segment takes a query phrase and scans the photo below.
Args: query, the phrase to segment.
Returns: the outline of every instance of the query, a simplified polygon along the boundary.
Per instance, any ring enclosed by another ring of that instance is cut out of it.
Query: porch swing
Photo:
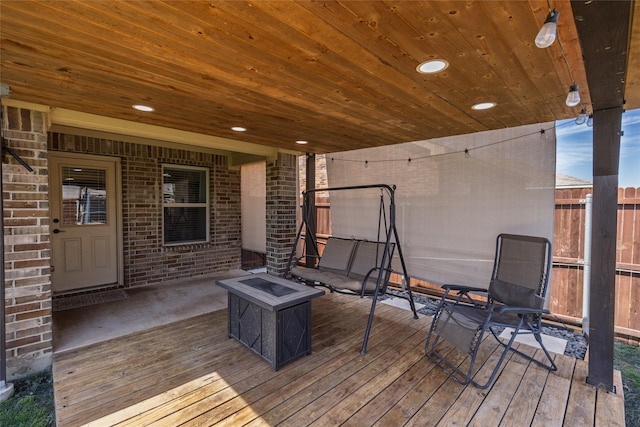
[[[411,290],[410,281],[401,247],[395,222],[395,187],[383,184],[316,189],[303,191],[302,220],[283,277],[300,281],[312,286],[324,286],[334,292],[372,297],[371,307],[360,354],[365,354],[378,297],[386,294],[392,269],[392,261],[396,248],[398,254],[408,295],[401,297],[408,300],[415,319],[418,318]],[[380,197],[377,230],[377,237],[375,241],[350,237],[342,237],[330,236],[324,244],[322,255],[319,249],[320,244],[316,236],[315,192],[376,189],[380,188]],[[302,250],[302,256],[296,258],[296,251],[303,239],[305,241]],[[385,207],[385,196],[388,201]],[[387,208],[389,217],[387,223]]]

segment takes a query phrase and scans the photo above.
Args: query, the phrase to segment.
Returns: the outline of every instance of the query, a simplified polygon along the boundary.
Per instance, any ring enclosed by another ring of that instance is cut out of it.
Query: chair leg
[[[506,344],[499,339],[496,335],[492,328],[488,327],[492,334],[504,348],[500,357],[487,381],[481,385],[474,381],[474,385],[479,388],[484,389],[488,388],[495,379],[498,373],[501,366],[510,350],[523,355],[523,356],[528,357],[522,353],[512,347],[516,337],[517,333],[513,333],[508,343]],[[516,331],[521,328],[522,319],[520,323],[516,328]]]
[[[531,359],[539,365],[551,371],[557,371],[557,367],[554,360],[544,345],[542,341],[541,333],[540,332],[540,328],[536,328],[534,332],[534,336],[536,340],[539,344],[545,355],[550,363],[548,365],[535,359]]]
[[[437,345],[441,337],[435,330],[437,319],[437,314],[439,314],[445,304],[443,299],[431,325],[425,345],[425,355],[456,382],[462,385],[466,385],[472,383],[477,386],[472,380],[476,357],[479,348],[479,344],[475,346],[474,350],[469,356],[471,357],[468,369],[465,373],[457,366],[448,361],[445,357],[436,350]],[[482,331],[477,340],[481,342],[484,331]]]
[[[464,372],[444,358],[435,348],[441,337],[435,332],[435,319],[432,323],[425,348],[425,352],[426,356],[442,369],[455,381],[463,385],[472,384],[476,387],[482,389],[488,388],[494,381],[500,371],[500,369],[510,350],[522,355],[527,358],[534,361],[539,364],[539,362],[514,348],[513,347],[517,333],[522,327],[525,319],[521,319],[510,339],[507,344],[501,341],[496,335],[492,328],[485,324],[479,334],[477,342],[472,352],[469,353],[470,359],[469,366],[466,372]],[[487,329],[496,337],[498,341],[504,348],[489,377],[484,383],[480,383],[474,380],[474,369],[482,339]],[[433,342],[429,343],[434,335]]]
[[[510,346],[506,349],[510,350],[542,367],[551,371],[556,371],[557,367],[553,358],[546,348],[542,340],[541,333],[541,329],[540,325],[533,325],[524,315],[521,321],[512,333],[512,337],[508,344],[504,343],[491,328],[492,334],[501,345],[505,347]],[[524,353],[514,348],[511,348],[511,343],[520,332],[523,323],[526,323],[528,332],[533,334],[540,347],[543,351],[548,361],[548,364]]]
[[[425,352],[426,357],[428,358],[447,374],[454,381],[462,385],[468,385],[471,381],[471,376],[473,368],[473,360],[466,374],[461,370],[450,362],[441,354],[435,349],[440,340],[441,336],[436,336],[432,344],[431,349],[426,349]]]

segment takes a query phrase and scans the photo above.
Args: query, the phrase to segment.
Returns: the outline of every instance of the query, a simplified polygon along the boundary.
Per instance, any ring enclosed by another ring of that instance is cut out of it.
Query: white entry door
[[[119,230],[118,187],[119,159],[90,156],[69,155],[50,152],[50,203],[51,221],[50,225],[52,256],[52,284],[54,292],[66,292],[99,286],[119,285],[120,269],[118,237]]]

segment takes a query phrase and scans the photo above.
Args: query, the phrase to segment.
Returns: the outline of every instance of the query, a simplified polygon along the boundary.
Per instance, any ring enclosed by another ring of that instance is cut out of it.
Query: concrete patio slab
[[[59,353],[122,336],[207,313],[227,308],[227,291],[215,284],[216,280],[251,274],[241,270],[233,270],[228,272],[154,285],[126,289],[129,298],[116,301],[61,311],[53,313],[53,343],[54,353]]]

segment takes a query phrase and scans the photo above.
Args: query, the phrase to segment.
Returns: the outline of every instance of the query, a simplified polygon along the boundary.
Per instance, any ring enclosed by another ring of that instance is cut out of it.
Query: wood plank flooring
[[[474,425],[481,426],[574,426],[579,425],[624,426],[623,396],[597,390],[586,384],[586,363],[564,356],[555,356],[559,371],[551,373],[515,354],[509,355],[498,378],[489,390],[462,386],[452,381],[424,356],[424,342],[431,319],[423,315],[416,321],[408,311],[378,303],[366,356],[359,353],[371,300],[336,294],[328,294],[312,302],[313,353],[286,365],[276,372],[264,361],[227,335],[227,311],[223,310],[72,351],[54,355],[53,373],[57,421],[59,426],[203,426],[207,425],[294,426],[374,425],[379,426],[417,425],[422,426]],[[476,375],[486,377],[498,355],[495,340],[487,339],[481,348],[481,367]],[[441,351],[448,352],[456,363],[467,363],[467,357],[445,346]],[[521,346],[521,351],[534,352],[532,348]],[[617,372],[618,391],[623,389]]]

